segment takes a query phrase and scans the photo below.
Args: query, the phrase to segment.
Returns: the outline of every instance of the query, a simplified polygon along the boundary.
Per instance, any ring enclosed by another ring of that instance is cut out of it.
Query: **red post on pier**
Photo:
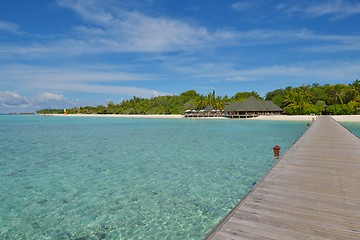
[[[278,159],[280,154],[280,149],[281,147],[277,145],[276,144],[273,148],[274,154],[274,158]]]

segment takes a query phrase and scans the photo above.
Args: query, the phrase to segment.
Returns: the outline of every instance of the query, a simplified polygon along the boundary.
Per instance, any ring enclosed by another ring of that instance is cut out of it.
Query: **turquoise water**
[[[360,123],[358,122],[341,122],[342,125],[348,129],[353,133],[359,137],[360,137]]]
[[[236,120],[152,119],[97,118],[25,116],[0,116],[0,183],[1,187],[0,202],[0,239],[202,239],[252,187],[274,163],[272,147],[277,144],[281,146],[282,153],[291,146],[306,129],[305,122],[288,122]]]

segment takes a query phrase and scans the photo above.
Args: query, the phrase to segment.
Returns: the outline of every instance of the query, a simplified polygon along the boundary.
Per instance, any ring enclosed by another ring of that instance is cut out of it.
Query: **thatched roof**
[[[282,111],[282,109],[273,102],[269,100],[262,102],[265,107],[266,107],[267,111]]]
[[[261,101],[252,96],[246,100],[242,102],[235,102],[225,107],[224,111],[238,111],[242,112],[253,111],[262,112],[273,111],[271,112],[277,111],[281,111],[283,110],[271,101]]]
[[[209,105],[205,106],[204,110],[208,112],[212,111],[213,109],[214,111],[214,107],[210,106],[212,105]]]

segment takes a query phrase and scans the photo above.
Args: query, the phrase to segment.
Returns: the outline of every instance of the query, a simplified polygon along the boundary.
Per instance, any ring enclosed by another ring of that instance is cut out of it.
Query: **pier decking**
[[[360,239],[360,139],[343,127],[329,116],[321,116],[278,162],[268,174],[218,225],[206,238],[219,240],[230,239],[234,240],[241,239],[297,239]]]

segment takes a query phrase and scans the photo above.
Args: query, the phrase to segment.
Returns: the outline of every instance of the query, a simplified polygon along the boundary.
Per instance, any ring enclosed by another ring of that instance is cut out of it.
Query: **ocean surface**
[[[360,136],[360,123],[358,122],[342,122],[340,123],[354,134],[358,136],[359,138]]]
[[[302,122],[236,120],[168,119],[144,119],[76,117],[10,116],[0,116],[0,239],[178,239],[202,239],[255,184],[274,163],[272,146],[279,144],[283,153],[306,131],[306,123]]]

